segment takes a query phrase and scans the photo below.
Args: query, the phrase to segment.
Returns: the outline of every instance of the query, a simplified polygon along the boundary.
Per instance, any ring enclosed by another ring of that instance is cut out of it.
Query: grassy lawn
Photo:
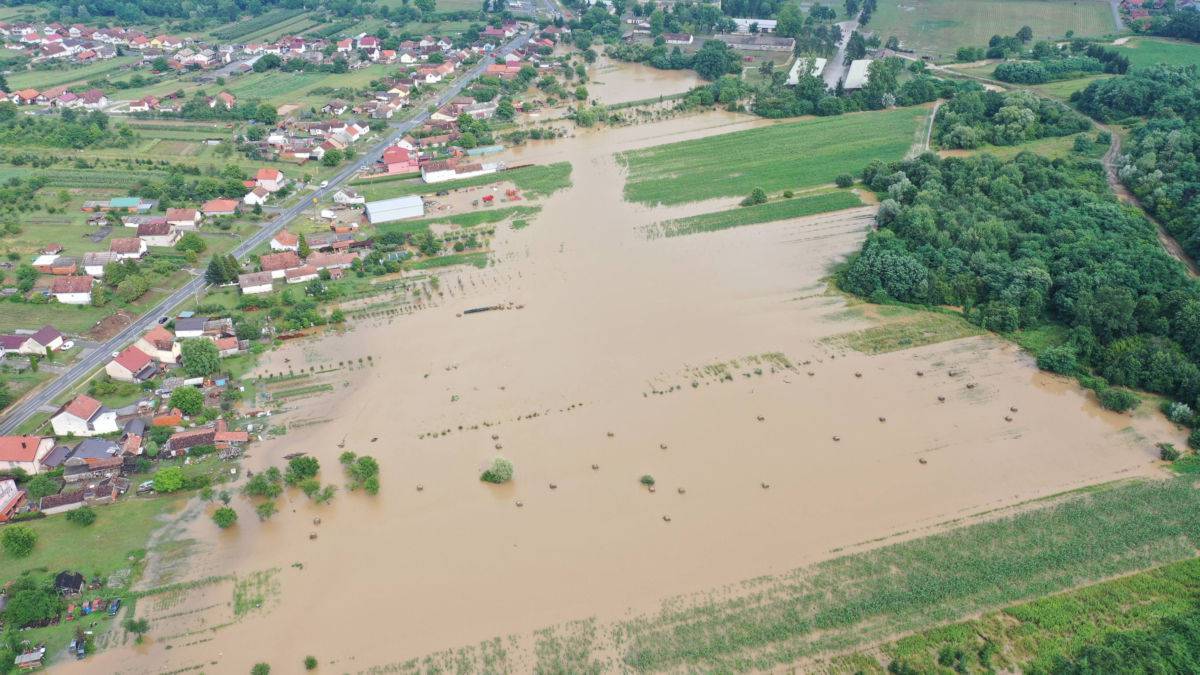
[[[1200,44],[1164,39],[1137,37],[1131,39],[1123,45],[1108,47],[1118,51],[1129,59],[1133,66],[1147,66],[1163,63],[1170,65],[1190,65],[1200,63]]]
[[[883,647],[884,654],[922,672],[943,672],[938,663],[939,655],[948,652],[962,655],[962,662],[970,673],[998,670],[1010,672],[1048,672],[1057,657],[1070,657],[1085,645],[1100,643],[1112,633],[1136,630],[1154,631],[1163,621],[1180,617],[1194,611],[1200,601],[1200,560],[1189,560],[1113,581],[1007,608],[972,621],[922,632]],[[877,663],[874,672],[885,672]]]
[[[32,88],[43,90],[58,86],[81,84],[97,79],[125,72],[126,67],[136,62],[139,58],[131,56],[120,56],[81,66],[71,66],[59,69],[17,71],[8,76],[9,85],[15,89]]]
[[[735,227],[795,218],[860,206],[862,202],[854,193],[847,191],[836,191],[807,196],[800,196],[790,199],[781,199],[759,205],[703,214],[659,223],[651,228],[651,233],[669,237],[721,230]]]
[[[757,579],[747,593],[672,603],[657,614],[620,622],[612,632],[625,665],[637,670],[740,671],[766,669],[830,651],[844,651],[894,635],[1074,588],[1080,585],[1195,557],[1200,538],[1200,523],[1191,515],[1200,505],[1200,494],[1189,477],[1116,483],[1044,501],[1044,506],[938,534],[824,562],[781,575]],[[553,669],[556,661],[549,659],[538,667]],[[592,644],[586,643],[575,652],[586,652]]]
[[[896,35],[905,47],[940,60],[950,60],[959,46],[985,46],[992,34],[1011,35],[1024,25],[1033,27],[1035,39],[1062,38],[1069,29],[1078,37],[1108,35],[1116,30],[1108,1],[1104,0],[907,0],[903,2],[880,2],[868,27],[884,39],[889,36]]]
[[[424,259],[419,261],[405,263],[404,268],[410,270],[423,270],[458,265],[469,265],[479,268],[487,267],[488,260],[488,254],[483,252],[467,253],[453,254],[437,257]]]
[[[83,528],[68,522],[64,513],[23,523],[38,534],[38,541],[34,551],[28,558],[16,559],[0,554],[0,581],[10,579],[24,571],[42,568],[53,573],[67,569],[79,571],[89,576],[99,573],[104,575],[129,566],[128,555],[144,548],[151,532],[159,526],[158,517],[180,507],[183,499],[176,497],[126,497],[113,504],[96,507],[97,519],[93,525]]]
[[[1029,86],[1029,88],[1043,95],[1064,100],[1068,100],[1071,94],[1087,87],[1090,83],[1110,78],[1114,75],[1102,74],[1098,75]]]
[[[381,224],[375,227],[378,233],[393,232],[419,232],[433,224],[453,224],[465,228],[474,227],[480,225],[498,223],[510,218],[521,217],[528,217],[540,211],[540,207],[522,206],[496,208],[446,216]]]
[[[915,107],[804,120],[648,148],[620,154],[619,159],[629,167],[624,197],[630,201],[648,204],[674,204],[711,198],[748,195],[755,187],[774,193],[831,183],[840,173],[856,173],[872,159],[893,160],[901,158],[911,145],[917,129],[926,119],[928,108]]]
[[[3,302],[0,312],[0,331],[9,331],[44,325],[48,323],[53,325],[63,332],[75,334],[85,332],[101,319],[113,313],[113,309],[109,307],[75,306],[56,303],[41,304]]]
[[[1073,151],[1075,135],[1060,137],[1050,137],[1026,142],[1010,146],[998,146],[986,145],[970,151],[948,151],[944,154],[948,156],[958,156],[980,154],[991,154],[1003,159],[1008,159],[1014,157],[1022,152],[1033,152],[1053,159],[1069,157],[1085,157],[1097,158],[1101,157],[1107,148],[1095,143],[1091,152],[1082,155]],[[1088,134],[1088,136],[1094,139],[1094,134]]]
[[[571,165],[569,162],[529,166],[481,176],[432,184],[424,183],[420,179],[400,181],[361,179],[353,183],[367,200],[387,199],[411,194],[432,194],[439,191],[481,186],[506,181],[511,182],[524,192],[526,197],[541,197],[571,186]]]

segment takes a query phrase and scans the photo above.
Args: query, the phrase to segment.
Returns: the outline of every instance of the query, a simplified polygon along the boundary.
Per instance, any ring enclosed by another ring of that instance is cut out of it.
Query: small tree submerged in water
[[[638,481],[643,485],[649,487],[653,487],[656,482],[653,476],[648,474],[644,474]]]
[[[502,457],[497,457],[493,459],[490,467],[481,474],[480,480],[495,484],[502,484],[511,480],[514,472],[514,466],[510,461]]]

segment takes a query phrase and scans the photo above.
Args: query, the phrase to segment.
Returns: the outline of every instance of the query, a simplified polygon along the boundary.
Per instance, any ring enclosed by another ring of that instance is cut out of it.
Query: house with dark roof
[[[84,577],[81,573],[70,571],[62,571],[56,575],[54,583],[56,589],[63,595],[75,595],[81,592],[85,585],[86,581]]]
[[[89,438],[80,442],[72,451],[70,455],[63,463],[63,477],[66,482],[71,483],[92,479],[102,479],[118,475],[123,463],[121,446],[114,441],[97,438]]]
[[[168,440],[163,449],[169,456],[181,456],[193,448],[206,445],[215,445],[216,439],[216,432],[214,427],[202,427],[175,433]]]

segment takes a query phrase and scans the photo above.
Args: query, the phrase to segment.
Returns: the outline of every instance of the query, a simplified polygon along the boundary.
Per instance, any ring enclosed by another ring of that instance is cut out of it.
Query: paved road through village
[[[204,277],[197,275],[112,338],[81,358],[60,376],[8,409],[0,420],[0,434],[8,434],[42,408],[83,381],[94,371],[110,359],[112,352],[122,349],[151,327],[160,318],[206,287]],[[405,134],[428,119],[430,106],[425,106],[412,117],[389,126],[390,132],[354,163],[346,167],[329,180],[327,186],[306,194],[230,252],[240,259],[272,238],[277,232],[297,218],[313,201],[330,195],[360,170],[371,165],[381,157],[384,150]],[[439,108],[462,91],[466,86],[479,77],[490,63],[494,62],[494,56],[487,56],[458,78],[434,100],[432,107]],[[514,39],[496,51],[495,55],[504,55],[524,45],[532,35],[528,28],[518,33]]]

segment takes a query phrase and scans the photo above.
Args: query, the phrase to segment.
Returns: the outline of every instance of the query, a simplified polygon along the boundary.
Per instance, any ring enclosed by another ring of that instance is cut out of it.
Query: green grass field
[[[410,262],[404,265],[405,269],[414,271],[431,269],[457,265],[468,265],[480,268],[486,267],[488,262],[488,254],[483,252],[454,254]]]
[[[454,215],[380,224],[376,228],[377,233],[394,232],[419,232],[434,224],[451,224],[466,228],[502,222],[510,218],[527,218],[540,211],[540,207],[526,206],[492,208]]]
[[[1139,574],[993,612],[975,620],[922,632],[883,647],[882,653],[921,672],[943,672],[946,668],[938,663],[939,655],[953,653],[969,672],[1048,672],[1057,657],[1069,657],[1085,645],[1098,644],[1113,633],[1135,630],[1153,630],[1165,620],[1183,617],[1200,605],[1200,560],[1192,559]],[[884,673],[884,664],[876,663],[867,672]]]
[[[127,558],[130,552],[144,548],[151,532],[160,526],[159,517],[179,507],[182,500],[171,497],[136,498],[126,497],[114,504],[96,507],[97,518],[94,524],[85,528],[69,523],[62,514],[23,523],[37,533],[38,541],[33,553],[29,557],[16,559],[0,553],[0,582],[11,579],[23,571],[42,568],[53,573],[67,569],[79,571],[89,576],[97,573],[108,574],[129,565]]]
[[[58,86],[80,84],[96,79],[125,72],[125,67],[137,61],[137,57],[125,56],[99,61],[84,66],[59,69],[17,71],[7,77],[9,84],[13,89],[32,88],[42,90]]]
[[[992,34],[1010,35],[1026,24],[1033,28],[1035,39],[1062,38],[1069,29],[1078,37],[1107,35],[1116,31],[1108,1],[1102,0],[894,0],[880,3],[868,27],[883,39],[894,35],[900,39],[904,47],[940,60],[950,60],[959,46],[985,46]]]
[[[511,182],[528,197],[533,198],[550,195],[556,191],[571,186],[571,164],[566,161],[552,164],[530,166],[476,177],[431,184],[416,179],[401,182],[384,179],[380,183],[367,179],[361,179],[354,182],[362,196],[371,201],[415,194],[431,194],[440,191],[482,186],[505,181]]]
[[[1164,63],[1170,65],[1185,65],[1200,64],[1200,44],[1172,40],[1136,37],[1122,45],[1110,47],[1130,59],[1131,64],[1136,67],[1141,67]]]
[[[703,214],[664,222],[650,228],[651,235],[672,237],[795,218],[860,206],[862,202],[854,193],[847,191],[836,191],[773,201],[759,205]]]
[[[630,201],[648,204],[673,204],[719,197],[745,196],[757,187],[770,193],[807,188],[830,183],[841,173],[857,173],[872,159],[893,160],[901,158],[913,143],[916,131],[928,116],[928,108],[916,107],[811,119],[653,147],[620,154],[618,158],[628,167],[625,198]]]
[[[1065,101],[1069,99],[1072,93],[1086,88],[1090,83],[1114,77],[1113,75],[1103,74],[1080,78],[1030,86],[1031,89],[1043,95]]]

